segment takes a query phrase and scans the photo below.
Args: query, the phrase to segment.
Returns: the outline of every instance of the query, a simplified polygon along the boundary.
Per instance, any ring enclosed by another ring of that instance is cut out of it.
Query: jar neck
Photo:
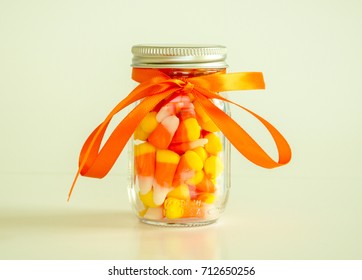
[[[226,68],[195,68],[191,69],[175,68],[160,68],[156,70],[158,70],[164,73],[170,77],[173,78],[188,78],[206,75],[222,72],[225,72]]]

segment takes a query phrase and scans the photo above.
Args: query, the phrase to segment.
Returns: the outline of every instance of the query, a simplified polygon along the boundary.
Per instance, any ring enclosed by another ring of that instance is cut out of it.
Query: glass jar
[[[179,90],[163,101],[150,111],[137,127],[130,145],[130,167],[131,175],[129,189],[129,196],[135,213],[142,222],[155,225],[176,226],[193,226],[209,224],[216,221],[224,210],[227,201],[230,185],[230,144],[190,92]],[[155,69],[165,74],[172,79],[179,79],[184,81],[188,78],[220,72],[224,72],[227,66],[225,62],[226,54],[226,48],[218,45],[200,46],[167,46],[137,45],[132,47],[133,59],[132,68],[150,68]],[[211,100],[220,109],[230,115],[228,104],[219,100]]]

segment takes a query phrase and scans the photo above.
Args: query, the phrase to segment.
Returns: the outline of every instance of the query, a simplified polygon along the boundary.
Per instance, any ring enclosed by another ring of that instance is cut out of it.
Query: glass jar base
[[[141,218],[138,219],[143,223],[150,225],[156,226],[171,227],[196,227],[209,225],[214,223],[218,220],[216,219],[207,220],[189,219],[182,219],[172,220],[168,219],[160,220],[152,220]]]

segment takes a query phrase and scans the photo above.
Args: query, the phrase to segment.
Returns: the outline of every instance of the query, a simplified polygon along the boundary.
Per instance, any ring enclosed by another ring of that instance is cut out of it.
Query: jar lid
[[[133,45],[132,50],[133,58],[131,67],[144,68],[225,68],[228,66],[225,61],[226,57],[226,47],[218,45]]]

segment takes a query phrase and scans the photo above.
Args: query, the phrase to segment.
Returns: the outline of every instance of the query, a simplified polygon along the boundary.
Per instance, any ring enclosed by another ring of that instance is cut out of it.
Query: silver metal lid
[[[218,45],[133,45],[132,50],[133,58],[131,67],[144,68],[224,68],[228,67],[225,61],[227,52],[226,47]]]

